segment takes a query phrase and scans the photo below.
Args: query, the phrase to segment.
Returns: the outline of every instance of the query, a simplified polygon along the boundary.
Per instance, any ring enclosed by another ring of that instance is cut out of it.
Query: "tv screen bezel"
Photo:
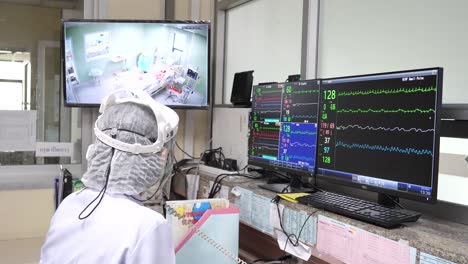
[[[66,76],[65,53],[65,24],[73,22],[94,23],[140,23],[163,24],[176,24],[199,25],[197,24],[207,25],[208,29],[207,64],[207,100],[205,105],[170,105],[165,105],[173,109],[194,109],[207,110],[210,108],[212,100],[211,87],[211,21],[207,20],[198,20],[194,21],[190,20],[141,20],[119,19],[62,19],[61,24],[61,31],[60,54],[62,71],[62,81],[63,101],[65,107],[99,107],[100,103],[96,104],[76,103],[67,102]]]

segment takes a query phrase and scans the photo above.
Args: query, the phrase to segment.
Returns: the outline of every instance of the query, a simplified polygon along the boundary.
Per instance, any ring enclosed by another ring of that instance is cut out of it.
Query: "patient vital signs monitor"
[[[257,165],[270,169],[277,169],[294,174],[311,175],[315,172],[315,164],[317,132],[319,85],[317,80],[304,81],[253,86],[253,94],[249,144],[249,164]]]
[[[430,202],[435,202],[437,195],[439,141],[438,132],[439,120],[438,111],[441,105],[442,79],[442,68],[427,69],[327,79],[322,80],[320,93],[317,168],[318,178],[338,183],[375,191],[389,195]]]

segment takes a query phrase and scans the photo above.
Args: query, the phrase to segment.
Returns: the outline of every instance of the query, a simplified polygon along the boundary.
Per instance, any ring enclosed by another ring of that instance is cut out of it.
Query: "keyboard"
[[[385,207],[376,203],[364,200],[329,192],[322,191],[313,193],[310,195],[297,198],[295,199],[303,204],[312,206],[319,209],[322,209],[349,217],[357,219],[384,227],[388,228],[396,226],[406,222],[413,222],[417,221],[421,214],[407,210],[394,208]]]

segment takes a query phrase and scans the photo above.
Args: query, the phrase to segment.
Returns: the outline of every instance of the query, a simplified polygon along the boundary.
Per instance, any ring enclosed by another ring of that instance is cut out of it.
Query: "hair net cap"
[[[171,159],[169,155],[173,152],[173,139],[165,143],[164,147],[159,153],[135,154],[115,149],[112,156],[112,147],[105,144],[96,138],[95,144],[91,145],[87,154],[88,164],[88,168],[82,179],[84,186],[99,190],[102,189],[106,181],[106,170],[110,168],[108,184],[106,192],[115,194],[138,195],[157,183],[164,175],[169,173],[172,165]],[[126,143],[132,144],[151,145],[157,140],[158,134],[158,128],[155,116],[151,109],[147,106],[129,102],[114,105],[107,109],[101,116],[97,123],[98,128],[109,136],[116,132],[116,140]]]

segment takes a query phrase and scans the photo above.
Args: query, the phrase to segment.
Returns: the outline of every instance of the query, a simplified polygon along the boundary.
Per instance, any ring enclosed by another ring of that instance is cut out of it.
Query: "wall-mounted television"
[[[62,26],[62,56],[64,100],[66,106],[98,106],[106,95],[113,91],[127,87],[142,89],[150,94],[155,101],[174,108],[208,108],[210,101],[209,85],[210,23],[205,21],[153,21],[131,20],[64,20]]]

